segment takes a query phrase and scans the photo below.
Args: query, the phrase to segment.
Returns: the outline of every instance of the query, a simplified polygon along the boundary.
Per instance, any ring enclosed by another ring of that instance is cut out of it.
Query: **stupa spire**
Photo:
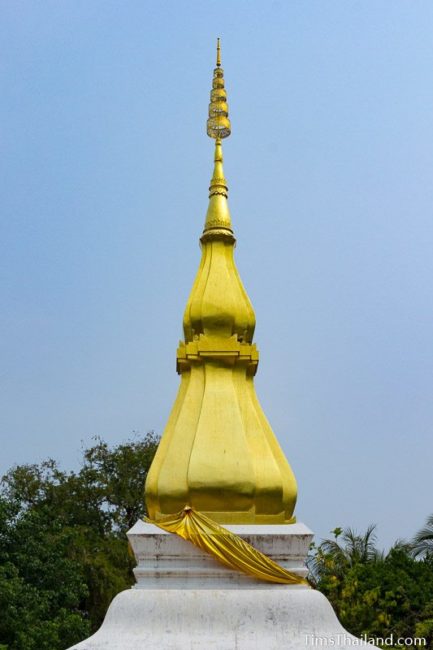
[[[225,89],[224,72],[221,66],[221,54],[220,39],[217,38],[217,51],[216,66],[214,70],[207,123],[207,135],[215,140],[214,167],[209,189],[209,205],[205,222],[205,232],[215,228],[225,228],[231,232],[231,219],[228,204],[228,186],[224,175],[223,164],[222,139],[228,137],[231,133],[231,125],[228,115],[227,93]]]
[[[253,340],[255,325],[255,314],[236,267],[234,259],[234,238],[228,204],[228,188],[223,169],[222,140],[230,135],[231,131],[221,58],[220,42],[218,38],[216,66],[214,70],[206,133],[215,140],[214,169],[210,184],[209,205],[201,238],[202,258],[186,307],[183,320],[184,338],[177,351],[177,370],[182,379],[174,406],[146,481],[146,503],[150,517],[155,520],[190,506],[220,523],[287,523],[292,521],[297,491],[294,475],[258,402],[253,382],[258,364],[258,352]]]

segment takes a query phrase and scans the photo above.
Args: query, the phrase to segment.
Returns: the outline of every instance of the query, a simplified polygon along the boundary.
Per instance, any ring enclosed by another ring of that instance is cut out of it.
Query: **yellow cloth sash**
[[[188,506],[176,514],[166,516],[154,521],[146,518],[147,521],[169,532],[174,533],[215,557],[221,563],[231,569],[240,571],[257,579],[269,582],[284,584],[309,584],[306,579],[285,569],[246,542],[238,536],[224,528],[205,515]]]

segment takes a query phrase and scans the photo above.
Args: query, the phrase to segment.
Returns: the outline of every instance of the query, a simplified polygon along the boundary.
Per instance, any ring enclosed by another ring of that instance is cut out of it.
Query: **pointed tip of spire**
[[[221,66],[221,53],[220,38],[217,38],[217,53],[216,62],[216,66],[219,67]]]

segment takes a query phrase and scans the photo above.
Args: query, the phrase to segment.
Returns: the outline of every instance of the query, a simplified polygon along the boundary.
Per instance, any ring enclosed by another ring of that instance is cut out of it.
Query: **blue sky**
[[[169,2],[75,0],[18,2],[3,0],[0,6],[0,140],[1,440],[0,473],[15,463],[37,462],[49,456],[58,459],[64,468],[78,467],[81,446],[98,434],[114,445],[136,432],[162,431],[176,393],[175,352],[181,333],[182,312],[200,259],[198,241],[206,210],[213,146],[204,131],[217,35],[221,40],[233,133],[224,147],[232,217],[237,238],[237,264],[257,313],[256,341],[262,354],[256,385],[263,406],[300,482],[297,516],[322,537],[337,525],[360,529],[377,522],[380,544],[388,545],[398,537],[411,537],[432,511],[433,409],[433,117],[433,4],[428,0],[209,1]]]

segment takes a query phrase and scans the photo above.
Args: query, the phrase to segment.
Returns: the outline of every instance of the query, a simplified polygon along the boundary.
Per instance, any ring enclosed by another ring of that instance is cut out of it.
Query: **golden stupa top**
[[[237,269],[234,258],[234,237],[228,203],[228,188],[223,169],[222,140],[230,135],[231,128],[218,38],[216,67],[214,71],[207,124],[207,134],[215,140],[214,168],[209,190],[209,205],[201,238],[202,258],[186,307],[183,320],[184,338],[177,351],[177,370],[181,377],[179,391],[146,481],[146,502],[150,518],[157,520],[190,506],[221,523],[292,523],[297,491],[295,478],[259,403],[253,381],[258,365],[258,351],[253,341],[255,322],[254,311]]]
[[[228,264],[225,258],[232,255],[232,246],[235,242],[228,202],[228,184],[224,174],[223,165],[222,139],[230,135],[230,122],[228,118],[227,94],[224,85],[223,71],[221,67],[221,59],[220,38],[217,42],[217,66],[214,70],[213,87],[210,94],[209,117],[207,121],[207,134],[215,140],[214,167],[209,189],[209,202],[201,242],[203,246],[203,269],[209,264],[209,275],[200,270],[190,296],[184,315],[184,326],[185,340],[189,341],[201,334],[216,336],[236,336],[247,343],[252,341],[255,325],[255,316],[253,308],[234,264]],[[228,245],[208,247],[206,241],[224,240]]]

